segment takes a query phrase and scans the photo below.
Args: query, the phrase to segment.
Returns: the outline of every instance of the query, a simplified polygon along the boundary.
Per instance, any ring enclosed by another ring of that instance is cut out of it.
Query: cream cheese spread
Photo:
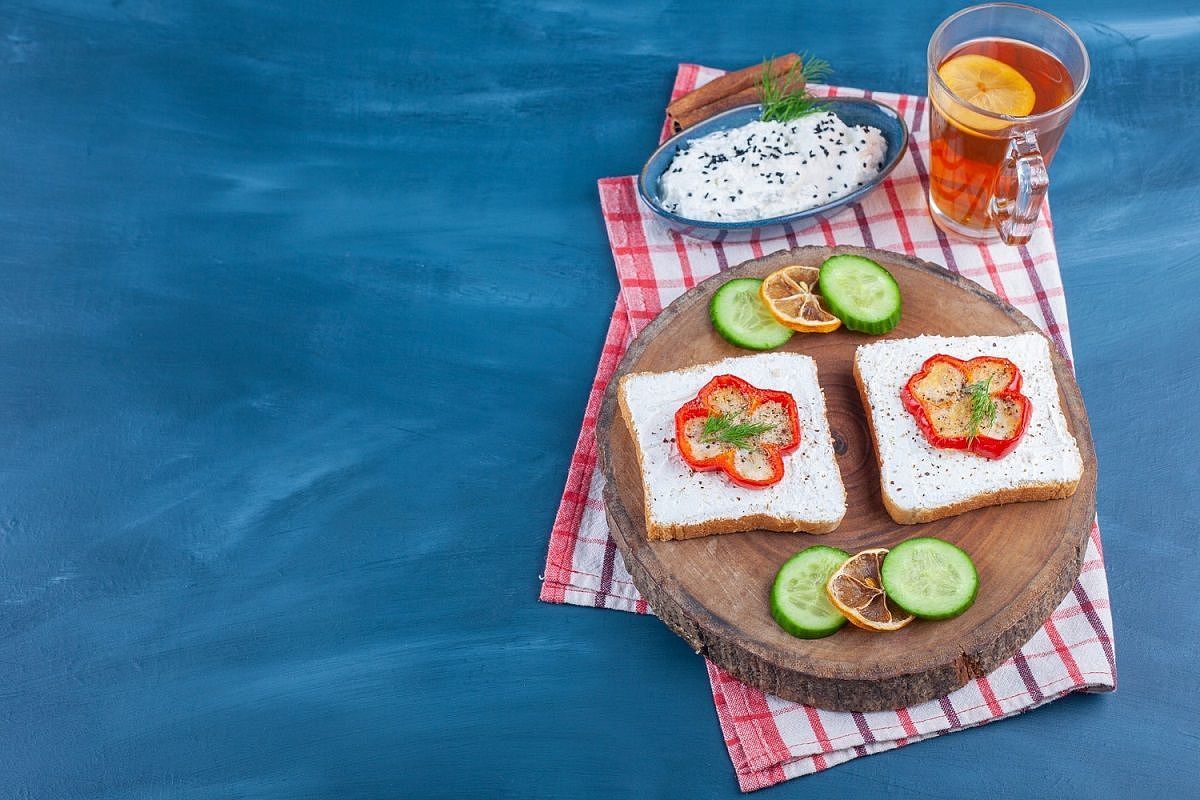
[[[882,488],[895,505],[908,509],[929,509],[955,504],[985,493],[1026,486],[1079,481],[1082,473],[1082,458],[1062,411],[1047,340],[1037,333],[992,337],[946,337],[928,336],[884,341],[858,347],[856,354],[857,366],[866,391],[879,448]],[[935,448],[921,434],[912,415],[901,404],[900,389],[928,357],[941,353],[965,360],[980,356],[1009,358],[1023,374],[1022,392],[1031,400],[1032,412],[1027,431],[1013,452],[995,461],[962,451]]]
[[[878,128],[846,125],[832,112],[817,112],[786,123],[755,121],[739,127],[715,132],[692,141],[679,151],[659,180],[662,207],[681,216],[695,220],[735,222],[770,218],[816,208],[852,192],[876,177],[883,168],[887,142]]]
[[[648,496],[648,511],[652,519],[662,525],[688,525],[721,518],[737,518],[757,514],[819,522],[837,523],[846,512],[846,498],[826,416],[824,396],[817,380],[816,364],[811,357],[790,353],[771,353],[733,358],[680,371],[664,373],[639,373],[628,376],[621,386],[642,455],[643,476]],[[693,398],[710,379],[721,374],[734,374],[759,388],[789,392],[796,403],[801,430],[801,442],[797,450],[783,456],[784,476],[777,484],[753,490],[736,485],[720,472],[695,472],[683,459],[675,441],[674,418],[676,410]]]

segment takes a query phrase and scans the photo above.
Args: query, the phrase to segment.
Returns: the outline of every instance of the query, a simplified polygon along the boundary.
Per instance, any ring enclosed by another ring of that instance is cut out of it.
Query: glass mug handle
[[[1033,130],[1022,130],[1012,137],[997,176],[990,205],[992,219],[1003,241],[1010,245],[1021,245],[1027,243],[1032,235],[1049,182],[1047,171]]]

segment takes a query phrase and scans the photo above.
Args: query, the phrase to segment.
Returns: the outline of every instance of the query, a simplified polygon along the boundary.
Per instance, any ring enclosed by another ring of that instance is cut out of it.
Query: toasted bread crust
[[[658,524],[647,518],[647,539],[661,541],[690,539],[709,535],[757,530],[788,533],[826,534],[836,529],[842,520],[831,523],[815,523],[775,517],[759,514],[753,514],[737,518],[719,518],[692,525],[664,525]]]
[[[860,371],[856,352],[853,364],[853,375],[865,411],[874,451],[881,474],[881,496],[887,512],[895,522],[906,525],[929,522],[989,506],[1021,502],[1027,502],[1066,498],[1074,495],[1080,480],[1026,485],[982,493],[953,504],[927,508],[910,508],[897,504],[889,494],[888,487],[882,480],[883,463],[874,418],[874,410],[870,402]]]
[[[626,426],[632,437],[643,485],[643,511],[648,539],[658,541],[681,540],[718,534],[760,530],[776,532],[822,534],[831,532],[839,526],[845,513],[832,523],[825,521],[818,522],[779,517],[763,514],[751,514],[734,518],[716,518],[693,524],[661,524],[655,521],[651,514],[650,503],[650,488],[647,482],[644,455],[631,412],[627,404],[625,382],[638,373],[630,373],[621,377],[617,394],[620,411]]]

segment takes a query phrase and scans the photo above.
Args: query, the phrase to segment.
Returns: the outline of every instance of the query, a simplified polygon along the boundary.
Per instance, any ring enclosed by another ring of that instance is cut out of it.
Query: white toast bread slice
[[[854,362],[854,375],[867,415],[879,465],[883,503],[891,517],[900,524],[924,523],[988,506],[1008,503],[1066,498],[1074,494],[1082,475],[1082,458],[1062,411],[1047,340],[1036,332],[1012,336],[920,337],[883,341],[858,347]],[[1002,459],[992,460],[961,451],[936,448],[929,444],[900,400],[900,389],[928,358],[940,352],[965,360],[984,355],[1007,358],[1015,363],[1023,375],[1022,391],[1031,401],[1032,413],[1028,429],[1017,447]]]
[[[822,392],[811,356],[780,352],[730,358],[668,373],[630,373],[621,378],[617,396],[623,417],[633,437],[642,475],[647,536],[652,540],[671,540],[758,529],[785,532],[828,533],[836,528],[846,513],[846,497],[835,455]],[[796,402],[801,430],[800,447],[783,457],[785,475],[777,484],[759,489],[740,487],[721,472],[695,472],[682,458],[675,440],[674,414],[712,378],[722,374],[734,374],[758,388],[789,392]]]

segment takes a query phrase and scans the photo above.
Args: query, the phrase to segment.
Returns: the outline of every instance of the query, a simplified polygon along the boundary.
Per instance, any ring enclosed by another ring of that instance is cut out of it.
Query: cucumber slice
[[[945,619],[958,616],[973,604],[979,585],[978,573],[969,556],[957,546],[940,539],[929,537],[920,537],[907,540],[893,547],[884,559],[881,568],[881,580],[888,597],[898,606],[917,617],[925,619]]]
[[[777,575],[771,591],[771,608],[773,617],[786,632],[801,638],[819,638],[832,634],[845,624],[846,619],[831,603],[826,592],[827,579],[851,556],[842,550],[818,544],[801,551],[784,563]]]
[[[830,311],[842,320],[847,329],[878,335],[888,332],[897,325],[901,317],[901,297],[898,284],[888,271],[873,260],[858,255],[837,255],[829,258],[821,266],[818,281],[819,292],[823,296]]]
[[[711,320],[717,332],[729,342],[740,347],[757,350],[769,350],[781,345],[791,338],[793,331],[780,324],[773,318],[760,297],[761,279],[740,278],[728,281],[718,289],[711,299],[709,308]]]

